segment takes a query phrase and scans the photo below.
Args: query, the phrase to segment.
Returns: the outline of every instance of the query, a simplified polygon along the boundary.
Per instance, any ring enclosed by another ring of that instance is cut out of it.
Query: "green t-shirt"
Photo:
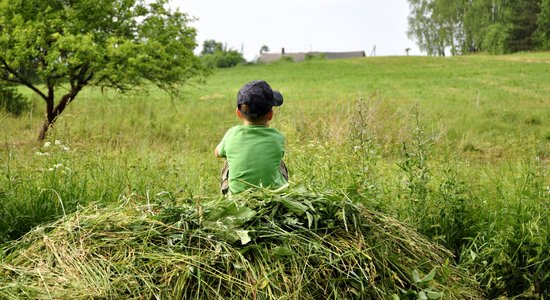
[[[257,186],[277,188],[287,184],[287,182],[280,172],[280,165],[284,152],[284,136],[276,129],[260,125],[238,125],[229,129],[223,138],[219,145],[218,150],[219,155],[226,158],[229,166],[229,189],[232,194],[236,194]]]

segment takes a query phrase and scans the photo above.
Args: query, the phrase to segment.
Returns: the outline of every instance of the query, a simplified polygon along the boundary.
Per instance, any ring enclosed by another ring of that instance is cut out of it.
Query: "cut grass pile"
[[[450,252],[431,242],[400,222],[356,204],[344,193],[328,192],[320,193],[296,189],[279,193],[265,191],[231,197],[173,199],[167,194],[159,194],[145,204],[129,199],[107,207],[88,206],[53,223],[36,228],[0,251],[0,298],[12,299],[29,298],[81,299],[87,298],[162,299],[417,299],[481,299],[481,295],[467,275],[453,265]]]

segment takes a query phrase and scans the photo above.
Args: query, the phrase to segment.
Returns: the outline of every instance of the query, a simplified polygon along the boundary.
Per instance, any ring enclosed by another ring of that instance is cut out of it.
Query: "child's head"
[[[239,90],[237,98],[237,109],[247,121],[254,123],[267,121],[268,116],[269,116],[273,106],[280,106],[283,102],[283,97],[280,92],[272,90],[267,82],[259,80],[253,81],[246,84]]]

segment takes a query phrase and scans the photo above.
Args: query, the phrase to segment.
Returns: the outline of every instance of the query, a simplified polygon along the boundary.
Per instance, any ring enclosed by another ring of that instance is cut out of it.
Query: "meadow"
[[[36,143],[37,130],[42,123],[43,102],[22,88],[32,103],[31,110],[18,119],[0,112],[0,241],[4,246],[0,259],[4,264],[19,239],[38,226],[63,219],[76,211],[128,202],[143,203],[219,197],[219,173],[222,161],[214,157],[213,150],[227,129],[239,122],[234,112],[237,91],[246,81],[264,79],[284,94],[285,104],[276,110],[272,125],[286,136],[285,160],[290,170],[290,189],[345,196],[369,209],[397,219],[454,254],[454,263],[470,275],[488,299],[503,297],[547,299],[550,293],[550,83],[550,53],[523,53],[503,56],[415,57],[374,57],[331,61],[315,59],[298,63],[282,62],[217,70],[203,82],[195,82],[183,88],[179,96],[172,96],[152,87],[143,87],[129,94],[93,88],[84,89],[53,127],[45,141]]]

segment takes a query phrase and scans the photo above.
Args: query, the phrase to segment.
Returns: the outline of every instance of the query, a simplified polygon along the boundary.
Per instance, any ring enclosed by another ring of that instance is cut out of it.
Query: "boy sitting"
[[[278,188],[287,184],[288,180],[288,171],[282,160],[284,153],[284,137],[277,129],[268,127],[274,113],[271,107],[283,105],[283,98],[281,93],[273,90],[265,81],[253,81],[244,85],[238,92],[236,113],[239,118],[243,120],[243,125],[234,126],[228,130],[222,140],[215,149],[216,156],[227,158],[222,171],[221,189],[223,194],[236,194],[255,187],[263,187]]]

